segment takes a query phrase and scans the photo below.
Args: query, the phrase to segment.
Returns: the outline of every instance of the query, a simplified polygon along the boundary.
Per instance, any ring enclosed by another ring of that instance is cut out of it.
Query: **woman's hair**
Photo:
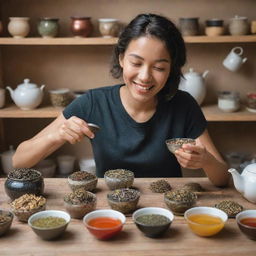
[[[166,18],[162,16],[154,14],[140,14],[132,20],[124,29],[120,35],[117,45],[115,46],[112,58],[112,62],[111,73],[114,78],[119,78],[123,75],[123,70],[119,63],[119,55],[124,54],[129,45],[131,41],[140,37],[147,36],[151,36],[156,38],[164,42],[169,52],[171,59],[171,71],[167,80],[166,84],[160,92],[160,94],[170,98],[176,93],[182,74],[181,68],[185,64],[186,60],[186,50],[184,41],[181,34],[173,22]]]

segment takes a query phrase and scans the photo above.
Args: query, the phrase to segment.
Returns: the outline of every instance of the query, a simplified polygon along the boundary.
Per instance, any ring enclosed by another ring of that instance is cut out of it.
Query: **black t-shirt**
[[[207,123],[199,106],[190,94],[179,90],[170,101],[159,101],[156,111],[152,117],[147,121],[143,123],[138,123],[129,116],[122,104],[120,97],[120,89],[121,85],[105,87],[90,90],[85,94],[79,97],[64,109],[63,113],[66,119],[72,116],[76,116],[90,123],[94,123],[102,127],[96,134],[95,138],[91,140],[96,166],[96,172],[98,177],[103,177],[105,172],[110,169],[115,169],[119,168],[128,169],[134,172],[135,177],[181,177],[181,169],[174,155],[168,151],[165,141],[166,139],[183,137],[192,138],[196,138],[200,136],[206,128]]]

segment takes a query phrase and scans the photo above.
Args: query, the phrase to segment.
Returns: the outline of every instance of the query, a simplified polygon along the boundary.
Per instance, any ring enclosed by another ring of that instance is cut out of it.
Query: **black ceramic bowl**
[[[161,236],[162,235],[168,230],[174,218],[174,216],[172,212],[166,209],[157,207],[146,207],[138,210],[133,213],[132,218],[134,222],[140,231],[144,233],[147,236],[152,238]],[[143,215],[151,215],[154,214],[161,215],[167,217],[170,221],[164,224],[151,224],[144,224],[139,221],[138,222],[138,217],[142,216]]]
[[[31,179],[27,179],[25,180],[12,178],[9,173],[5,182],[5,191],[8,196],[13,200],[25,194],[34,194],[38,196],[43,194],[44,188],[44,183],[42,175],[39,171],[35,170],[34,171],[38,174],[36,178],[29,180]]]
[[[252,240],[256,240],[256,221],[255,223],[256,215],[256,210],[246,210],[241,212],[236,215],[236,219],[238,226],[242,232],[243,233],[250,239]],[[248,225],[250,224],[245,222],[244,223],[245,219],[249,219],[249,217],[252,221],[253,218],[254,220],[254,226]]]

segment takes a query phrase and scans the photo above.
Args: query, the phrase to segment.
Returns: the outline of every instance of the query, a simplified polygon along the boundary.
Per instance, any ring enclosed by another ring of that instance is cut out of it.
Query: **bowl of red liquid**
[[[103,209],[101,210],[96,210],[89,213],[84,216],[83,221],[86,227],[89,231],[92,234],[97,238],[102,240],[106,240],[111,238],[116,235],[121,231],[126,220],[126,219],[125,215],[118,211],[109,209]]]
[[[240,229],[249,239],[256,240],[256,210],[246,210],[241,212],[236,215],[236,219],[238,226]]]

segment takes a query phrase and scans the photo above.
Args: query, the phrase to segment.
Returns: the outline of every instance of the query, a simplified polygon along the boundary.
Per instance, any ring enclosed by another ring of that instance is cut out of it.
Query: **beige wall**
[[[256,18],[256,0],[250,0],[157,0],[54,0],[35,1],[31,0],[8,0],[2,1],[2,19],[6,27],[9,16],[26,16],[31,17],[31,31],[30,36],[37,36],[36,25],[38,17],[48,16],[60,18],[61,31],[59,36],[72,36],[69,29],[70,23],[70,15],[91,16],[94,26],[94,35],[98,37],[97,18],[110,17],[118,18],[124,24],[137,14],[143,12],[156,12],[169,17],[177,23],[179,17],[199,17],[202,25],[207,18],[223,18],[227,24],[229,19],[235,15],[247,16],[251,20]],[[29,78],[37,84],[45,84],[47,89],[66,87],[74,89],[85,89],[118,83],[109,74],[109,63],[112,47],[108,46],[1,46],[2,53],[3,85],[15,87],[22,82],[24,78]],[[256,58],[255,43],[242,44],[226,43],[224,44],[187,44],[188,62],[184,69],[185,73],[190,66],[200,73],[207,69],[211,72],[207,77],[207,96],[203,104],[217,102],[217,91],[222,90],[238,90],[243,98],[248,91],[256,90]],[[209,123],[209,129],[216,144],[222,153],[233,151],[248,151],[248,153],[256,153],[255,146],[255,133],[256,123],[227,123]],[[6,146],[12,144],[16,146],[23,140],[31,136],[47,124],[51,120],[29,119],[10,119],[4,121]],[[231,48],[238,45],[244,47],[244,55],[248,57],[248,62],[236,73],[231,73],[222,66],[222,60]],[[73,146],[66,146],[56,153],[73,152],[79,157],[91,154],[88,142],[84,142],[79,145]],[[25,130],[24,134],[16,133],[17,124],[22,124]],[[8,37],[7,30],[5,33]]]

